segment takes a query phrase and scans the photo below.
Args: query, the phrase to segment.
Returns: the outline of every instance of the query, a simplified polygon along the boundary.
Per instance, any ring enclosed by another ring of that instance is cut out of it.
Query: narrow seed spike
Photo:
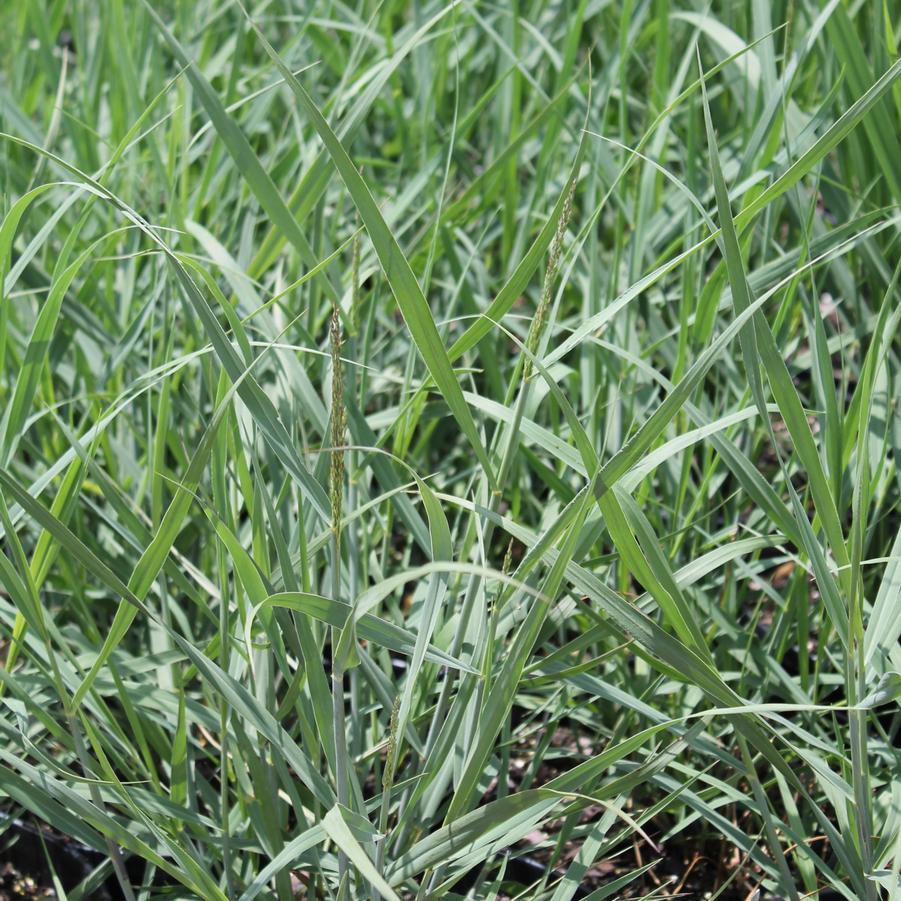
[[[339,310],[335,305],[330,322],[330,338],[332,369],[332,403],[330,436],[332,448],[330,472],[329,492],[331,507],[332,530],[339,535],[343,500],[344,464],[344,451],[339,449],[344,445],[346,426],[346,411],[343,390],[343,372],[340,354],[342,341],[342,334]]]
[[[576,184],[574,179],[567,195],[551,245],[540,300],[527,337],[526,348],[533,356],[536,352],[546,323],[547,315],[551,303],[553,284],[563,247],[563,243],[573,209],[573,201]],[[524,378],[529,379],[532,369],[531,362],[527,359],[524,368]]]
[[[397,739],[398,719],[400,707],[400,697],[398,694],[395,698],[390,719],[388,741],[386,755],[386,761],[382,780],[383,788],[387,789],[393,784],[396,761]]]

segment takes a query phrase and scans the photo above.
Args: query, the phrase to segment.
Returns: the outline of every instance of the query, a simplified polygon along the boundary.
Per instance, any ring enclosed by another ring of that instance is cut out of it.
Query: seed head
[[[344,396],[342,362],[340,354],[342,341],[341,323],[338,307],[334,306],[330,324],[330,339],[332,370],[332,401],[330,434],[332,449],[331,457],[329,490],[331,506],[332,530],[337,534],[340,530],[343,495],[344,469],[344,451],[339,449],[345,444],[346,418],[346,410]]]
[[[383,788],[387,789],[393,784],[396,762],[398,722],[400,706],[400,697],[396,695],[394,702],[390,719],[389,734],[386,755],[386,761],[382,780]]]
[[[539,303],[527,337],[526,347],[532,356],[536,355],[541,337],[545,326],[552,295],[553,284],[563,247],[563,243],[572,212],[576,182],[574,178],[565,200],[550,249],[548,262]],[[524,378],[530,378],[532,368],[531,361],[527,358],[524,368]]]

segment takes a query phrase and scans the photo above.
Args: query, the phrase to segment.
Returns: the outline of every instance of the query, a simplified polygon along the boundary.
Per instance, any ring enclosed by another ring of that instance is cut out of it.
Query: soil
[[[587,872],[574,898],[585,898],[597,889],[644,864],[657,861],[644,875],[616,894],[615,899],[638,899],[655,890],[660,897],[701,900],[715,893],[732,874],[732,868],[740,863],[724,844],[718,844],[706,836],[683,836],[679,843],[670,842],[656,854],[651,848],[637,844],[616,858],[598,860]],[[105,859],[103,855],[49,829],[23,820],[14,820],[0,836],[0,901],[19,901],[23,899],[56,899],[47,857],[51,857],[58,878],[64,889],[72,889]],[[529,836],[513,850],[506,867],[506,883],[498,898],[502,901],[519,896],[545,874],[550,854],[547,848],[534,846],[549,836]],[[749,870],[732,880],[728,889],[718,897],[723,901],[782,901],[778,896],[756,894],[756,874]],[[92,895],[92,901],[120,901],[124,896],[112,877]],[[453,890],[459,898],[478,880],[479,873],[475,871],[459,879]],[[561,864],[549,881],[559,878],[577,851],[575,847],[564,851]],[[839,895],[821,892],[820,901],[838,901]],[[135,859],[133,879],[139,883],[141,867]],[[600,812],[589,809],[583,814],[586,821]]]
[[[15,899],[57,899],[48,862],[48,856],[64,890],[72,889],[88,876],[104,860],[105,856],[45,826],[22,819],[16,819],[5,823],[0,839],[0,901],[11,901]],[[113,880],[109,880],[92,894],[92,901],[118,901],[122,894]]]

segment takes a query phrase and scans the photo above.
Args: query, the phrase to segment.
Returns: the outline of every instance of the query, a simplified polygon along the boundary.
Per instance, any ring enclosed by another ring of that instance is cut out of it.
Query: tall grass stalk
[[[331,354],[331,403],[330,428],[331,448],[329,470],[329,496],[331,507],[331,597],[336,600],[342,597],[341,576],[341,527],[345,474],[345,444],[346,419],[341,351],[342,334],[339,310],[335,306],[330,320],[329,335]],[[346,741],[346,718],[344,684],[345,662],[339,655],[341,630],[332,628],[332,676],[333,723],[335,732],[336,750],[335,780],[338,803],[345,807],[349,806],[348,772],[348,751]],[[344,880],[347,872],[347,858],[342,850],[338,857],[339,879]],[[346,629],[353,630],[353,623],[348,623]]]

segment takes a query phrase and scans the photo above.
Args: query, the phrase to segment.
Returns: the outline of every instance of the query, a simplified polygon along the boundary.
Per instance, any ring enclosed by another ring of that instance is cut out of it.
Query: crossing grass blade
[[[304,232],[280,195],[276,186],[258,159],[243,133],[224,107],[216,92],[151,5],[144,0],[144,8],[164,39],[173,51],[204,106],[215,128],[233,159],[236,167],[274,224],[296,249],[307,266],[314,269],[318,260]],[[337,292],[325,274],[322,278],[331,299],[337,299]]]
[[[382,215],[366,184],[338,137],[331,129],[312,99],[259,30],[254,26],[255,33],[265,49],[282,74],[299,104],[314,125],[352,197],[378,256],[386,277],[410,332],[411,336],[437,387],[470,444],[489,481],[493,482],[492,467],[458,383],[425,297],[407,260]]]

